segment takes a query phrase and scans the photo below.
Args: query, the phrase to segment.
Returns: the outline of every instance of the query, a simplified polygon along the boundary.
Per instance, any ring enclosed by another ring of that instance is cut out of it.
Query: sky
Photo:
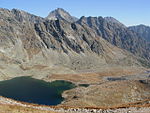
[[[28,12],[32,14],[34,14],[38,16],[45,17],[53,10],[57,8],[62,8],[69,12],[72,16],[75,16],[79,18],[82,16],[104,16],[102,17],[110,16],[115,18],[127,26],[142,24],[144,24],[150,26],[150,0],[0,0],[0,7],[3,8],[12,9],[14,8],[23,10]]]

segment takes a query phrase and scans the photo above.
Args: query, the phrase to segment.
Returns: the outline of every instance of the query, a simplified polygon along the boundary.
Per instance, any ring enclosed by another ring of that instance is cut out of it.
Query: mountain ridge
[[[145,26],[147,25],[139,24],[141,25],[131,26],[127,28],[135,32],[141,37],[150,42],[150,26]]]
[[[90,72],[96,72],[106,68],[110,68],[113,66],[125,68],[123,67],[142,67],[143,63],[148,63],[145,59],[135,55],[110,43],[102,36],[98,35],[96,31],[88,25],[82,23],[76,22],[69,22],[63,19],[51,20],[33,15],[26,12],[23,12],[15,9],[11,10],[6,10],[2,9],[4,10],[0,10],[0,59],[1,65],[0,72],[3,76],[3,78],[8,78],[14,76],[21,76],[22,74],[26,75],[38,77],[43,78],[49,74],[67,73]],[[41,75],[37,75],[42,71],[38,68],[42,68],[44,70]],[[104,18],[99,17],[101,21]],[[122,27],[121,23],[118,28]],[[113,21],[113,26],[115,25]]]
[[[123,49],[127,49],[125,50],[129,51],[134,54],[147,59],[148,61],[150,57],[150,47],[148,43],[143,39],[139,37],[136,33],[136,32],[130,30],[125,26],[119,22],[113,21],[109,21],[105,18],[101,17],[81,17],[78,21],[79,24],[83,25],[87,25],[93,29],[94,29],[97,34],[112,44]]]

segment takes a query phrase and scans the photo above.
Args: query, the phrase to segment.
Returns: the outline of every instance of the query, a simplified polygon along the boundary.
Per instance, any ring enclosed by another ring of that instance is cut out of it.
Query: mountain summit
[[[69,22],[73,22],[77,21],[77,18],[70,15],[68,12],[61,8],[57,8],[57,9],[49,13],[49,16],[48,14],[47,19],[54,20],[61,19],[65,20]]]

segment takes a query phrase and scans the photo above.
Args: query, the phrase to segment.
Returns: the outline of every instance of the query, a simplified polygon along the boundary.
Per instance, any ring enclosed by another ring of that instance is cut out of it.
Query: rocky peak
[[[52,20],[62,19],[68,21],[69,22],[73,22],[77,21],[77,18],[70,15],[68,12],[61,8],[57,8],[57,9],[49,13],[49,15],[45,18]]]

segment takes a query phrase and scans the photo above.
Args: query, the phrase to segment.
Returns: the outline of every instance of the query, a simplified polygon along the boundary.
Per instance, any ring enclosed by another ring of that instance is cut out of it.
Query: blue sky
[[[51,11],[57,8],[62,8],[69,12],[72,15],[78,17],[78,18],[84,15],[85,16],[103,16],[103,17],[107,16],[111,16],[117,19],[121,22],[128,26],[133,25],[142,24],[149,25],[150,27],[150,0],[0,0],[0,7],[10,9],[15,8],[27,11],[28,12],[39,16],[46,17],[50,11]]]

